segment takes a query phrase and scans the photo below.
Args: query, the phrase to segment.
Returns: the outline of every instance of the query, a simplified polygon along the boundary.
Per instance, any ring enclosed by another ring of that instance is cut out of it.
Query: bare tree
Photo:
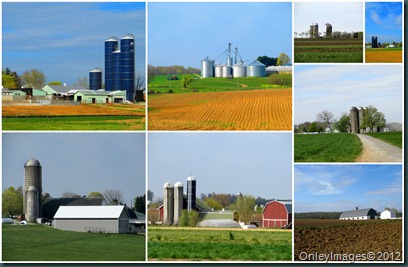
[[[66,191],[62,193],[61,197],[64,198],[80,198],[82,197],[78,194],[71,192]]]
[[[335,123],[334,116],[330,111],[323,111],[319,113],[318,113],[316,117],[316,119],[320,122],[325,122],[331,133],[332,131],[333,133],[332,126]]]
[[[85,77],[80,77],[82,78],[78,78],[78,79],[74,84],[74,85],[79,86],[81,86],[85,88],[89,88],[88,85],[88,79]]]
[[[122,191],[113,189],[110,189],[103,191],[102,194],[105,199],[109,205],[117,205],[122,202],[124,202],[123,198],[123,194]]]
[[[136,74],[135,81],[135,89],[138,90],[142,90],[143,88],[143,86],[145,82],[145,75],[139,72]]]
[[[41,89],[45,84],[46,80],[46,77],[43,72],[40,71],[36,69],[29,69],[31,70],[25,72],[21,75],[21,79],[23,83],[27,86],[32,87],[37,89]]]

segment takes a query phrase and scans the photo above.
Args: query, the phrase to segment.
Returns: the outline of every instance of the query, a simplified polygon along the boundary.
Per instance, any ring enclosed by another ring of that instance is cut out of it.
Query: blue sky
[[[131,32],[135,37],[136,50],[135,48],[136,71],[145,74],[145,44],[146,40],[145,33],[145,3],[129,3],[65,2],[58,3],[48,2],[41,2],[35,3],[23,2],[17,3],[7,2],[2,4],[2,68],[8,68],[20,74],[32,68],[38,69],[45,73],[48,82],[53,81],[60,81],[70,86],[82,77],[89,78],[89,71],[96,67],[104,68],[104,41],[111,36],[121,38]]]
[[[340,212],[357,208],[373,208],[380,212],[386,207],[395,208],[400,212],[402,209],[402,169],[401,165],[377,165],[295,165],[294,181],[295,185],[295,212],[334,211]]]
[[[339,119],[343,112],[349,112],[352,106],[361,107],[366,107],[372,105],[385,115],[387,123],[395,122],[402,123],[402,65],[396,65],[317,65],[313,66],[309,65],[295,66],[294,97],[294,117],[295,125],[307,121],[311,122],[316,120],[316,115],[324,110],[330,111]]]
[[[216,132],[208,133],[149,133],[148,164],[148,188],[154,192],[156,198],[163,198],[163,184],[169,182],[173,185],[177,182],[182,182],[185,189],[187,176],[194,175],[197,180],[197,195],[204,193],[225,193],[236,194],[240,192],[245,195],[252,195],[256,197],[288,199],[292,199],[292,150],[291,146],[292,138],[290,133],[260,133],[250,132],[233,134]]]
[[[53,197],[60,197],[64,191],[73,192],[82,196],[94,191],[102,192],[108,189],[117,189],[123,192],[125,201],[129,206],[134,197],[143,195],[145,191],[145,133],[3,133],[2,142],[2,184],[3,188],[23,186],[24,172],[24,163],[33,157],[40,161],[42,168],[43,192],[47,192]]]
[[[344,32],[342,31],[350,32],[363,31],[364,26],[363,23],[363,2],[328,2],[294,2],[294,32],[300,33],[303,32],[308,32],[310,29],[310,24],[314,23],[318,23],[319,27],[319,32],[325,32],[326,27],[325,24],[330,22],[333,31],[337,31]]]
[[[402,2],[366,2],[365,7],[366,7],[366,11],[365,17],[366,21],[365,28],[366,33],[365,38],[365,42],[371,42],[372,36],[378,36],[378,42],[402,42]]]
[[[228,43],[232,42],[232,49],[238,48],[242,58],[246,63],[250,63],[259,56],[278,57],[282,51],[292,58],[292,36],[291,32],[292,26],[292,3],[225,3],[208,2],[204,3],[161,3],[153,2],[148,4],[149,52],[148,64],[159,66],[180,65],[200,68],[201,60],[208,56],[214,59],[219,63],[219,55],[227,49]]]

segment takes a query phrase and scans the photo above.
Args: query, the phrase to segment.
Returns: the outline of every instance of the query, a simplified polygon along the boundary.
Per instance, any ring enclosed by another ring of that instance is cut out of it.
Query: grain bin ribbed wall
[[[233,77],[245,77],[247,73],[246,65],[245,67],[243,64],[244,63],[237,63],[239,64],[235,64],[232,68],[233,68]]]
[[[38,191],[35,186],[30,185],[27,191],[27,206],[26,208],[27,210],[25,214],[26,220],[29,222],[35,222],[36,220],[39,216],[39,206],[38,199],[39,199],[38,195]]]
[[[266,66],[257,60],[256,60],[247,66],[247,76],[250,77],[265,77],[266,75]]]
[[[23,213],[26,214],[27,212],[27,208],[28,190],[30,186],[34,186],[36,188],[37,192],[37,196],[36,205],[37,207],[41,207],[41,203],[42,187],[42,167],[40,163],[37,159],[32,158],[25,163],[24,168],[24,176],[23,199]],[[38,216],[41,217],[41,209],[39,208]]]
[[[97,90],[102,88],[102,71],[99,69],[93,69],[95,70],[91,70],[89,74],[89,89],[92,90]]]
[[[232,75],[232,67],[225,65],[222,68],[222,77],[225,77],[226,78]]]
[[[213,77],[214,75],[214,61],[210,59],[207,57],[201,61],[201,76],[202,78],[206,78]]]
[[[217,65],[215,68],[215,77],[219,78],[222,77],[222,65]]]
[[[105,90],[108,91],[112,91],[113,89],[114,80],[113,61],[113,53],[118,47],[118,42],[116,37],[111,37],[111,38],[105,41]]]
[[[173,186],[169,183],[165,183],[164,185],[163,204],[163,224],[166,225],[173,225],[174,213],[174,190]]]
[[[129,33],[125,37],[121,38],[120,43],[120,70],[121,90],[126,90],[127,100],[134,102],[135,98],[135,54],[134,50],[135,44],[134,45],[135,40],[133,35]]]
[[[181,182],[177,182],[174,186],[174,225],[178,225],[179,217],[181,216],[181,212],[183,208],[183,186]]]

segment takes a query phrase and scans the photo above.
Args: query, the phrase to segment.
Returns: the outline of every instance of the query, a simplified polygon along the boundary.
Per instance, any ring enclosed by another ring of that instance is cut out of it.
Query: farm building
[[[277,201],[276,200],[266,203],[262,213],[262,217],[261,226],[264,227],[277,227],[281,228],[286,227],[291,225],[292,221],[292,203],[289,201]]]
[[[342,220],[362,220],[377,219],[380,217],[379,216],[375,210],[371,208],[364,209],[360,209],[356,208],[355,210],[346,211],[342,212],[339,219]]]
[[[231,219],[210,219],[208,220],[204,220],[198,223],[198,226],[201,227],[205,227],[224,228],[241,228],[240,224],[238,222]]]
[[[68,100],[72,100],[74,93],[78,91],[79,90],[85,90],[87,89],[81,86],[74,86],[56,85],[46,85],[41,89],[47,93],[47,95],[51,95],[55,98],[65,99]]]
[[[54,217],[54,226],[56,229],[72,231],[85,232],[122,233],[130,233],[129,224],[130,215],[126,211],[125,206],[117,206],[60,206]]]
[[[60,206],[104,206],[108,205],[104,198],[47,198],[42,205],[42,218],[47,221],[52,219]]]
[[[74,101],[77,101],[83,103],[98,103],[102,104],[105,103],[122,103],[126,101],[126,91],[115,91],[109,92],[102,90],[79,90],[74,93],[73,98],[74,96]]]
[[[397,219],[396,212],[391,210],[385,209],[382,213],[381,211],[380,218],[383,219],[396,219],[396,217]]]

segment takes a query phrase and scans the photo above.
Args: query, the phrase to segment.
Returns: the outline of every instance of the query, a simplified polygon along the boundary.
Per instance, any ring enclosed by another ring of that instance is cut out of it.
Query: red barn
[[[265,204],[263,211],[261,225],[263,227],[277,227],[282,228],[292,223],[292,203],[287,201],[272,201]]]

